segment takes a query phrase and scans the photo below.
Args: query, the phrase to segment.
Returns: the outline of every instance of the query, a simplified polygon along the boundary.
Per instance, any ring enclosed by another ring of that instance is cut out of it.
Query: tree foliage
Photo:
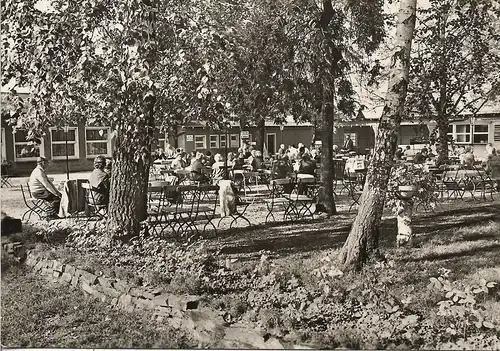
[[[500,88],[500,58],[498,48],[500,35],[498,31],[500,2],[493,0],[431,0],[428,8],[421,9],[419,13],[420,24],[417,29],[413,49],[407,110],[409,115],[438,122],[440,149],[444,158],[448,151],[447,129],[450,121],[464,114],[476,114],[487,102],[493,98]],[[436,130],[432,136],[436,136]]]

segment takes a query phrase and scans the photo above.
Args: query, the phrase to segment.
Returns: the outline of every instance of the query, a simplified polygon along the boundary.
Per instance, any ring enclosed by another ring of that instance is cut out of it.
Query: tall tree
[[[3,77],[2,85],[13,79],[18,86],[30,87],[32,95],[18,104],[27,106],[27,112],[17,115],[17,126],[43,132],[47,126],[74,123],[81,121],[111,126],[115,137],[108,223],[108,229],[111,235],[124,239],[139,233],[140,223],[146,216],[146,195],[151,157],[150,151],[157,114],[158,100],[168,101],[167,93],[176,94],[166,87],[166,82],[175,81],[172,71],[182,71],[189,80],[185,85],[194,86],[200,75],[189,75],[189,71],[203,68],[199,60],[181,60],[182,54],[173,43],[178,41],[204,43],[203,30],[193,30],[189,20],[191,8],[186,2],[151,0],[146,1],[132,0],[117,2],[106,0],[51,0],[41,7],[38,1],[7,0],[1,4],[8,15],[2,23],[2,44],[8,54],[2,56]],[[185,105],[197,107],[196,93],[191,93],[191,101],[185,101]],[[177,60],[168,61],[163,58],[175,56]]]
[[[436,120],[437,127],[432,136],[439,132],[438,141],[438,163],[442,163],[448,157],[449,143],[448,132],[449,122],[463,114],[475,115],[494,95],[500,89],[500,53],[498,49],[500,41],[498,9],[500,2],[493,0],[430,0],[428,7],[419,10],[420,25],[416,32],[413,48],[409,93],[406,105],[409,115],[415,115],[422,119]],[[472,143],[472,139],[459,141]]]
[[[340,253],[339,260],[344,269],[359,269],[369,256],[377,252],[379,241],[379,231],[389,177],[397,144],[397,134],[402,117],[408,84],[411,45],[416,21],[416,6],[417,0],[401,0],[396,29],[395,49],[392,55],[391,68],[384,108],[379,122],[374,151],[361,198],[358,212],[349,235]]]

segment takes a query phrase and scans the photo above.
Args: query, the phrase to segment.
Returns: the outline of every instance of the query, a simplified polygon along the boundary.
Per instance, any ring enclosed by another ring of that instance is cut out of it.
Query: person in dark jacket
[[[209,179],[207,177],[203,172],[203,171],[206,167],[203,163],[204,154],[198,152],[196,155],[195,160],[192,162],[191,167],[191,173],[192,179],[193,181],[197,181],[201,183],[208,183]]]
[[[316,164],[311,158],[309,154],[304,154],[302,157],[299,168],[299,173],[304,174],[315,175],[316,165]]]
[[[89,202],[96,205],[107,205],[109,202],[110,178],[110,174],[106,172],[105,173],[106,159],[104,156],[98,155],[94,160],[94,169],[91,174],[89,180],[90,189],[89,196]]]

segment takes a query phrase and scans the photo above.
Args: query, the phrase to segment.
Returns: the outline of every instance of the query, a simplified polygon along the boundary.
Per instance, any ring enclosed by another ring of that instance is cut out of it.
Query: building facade
[[[258,131],[256,127],[242,129],[236,124],[231,125],[227,130],[214,130],[205,127],[203,123],[197,123],[183,128],[179,128],[177,135],[177,147],[181,148],[189,152],[194,151],[205,152],[209,150],[214,154],[219,153],[225,155],[227,145],[227,152],[236,152],[241,145],[242,141],[246,141],[252,144],[256,139]],[[265,150],[270,154],[276,153],[279,148],[280,144],[291,145],[297,146],[300,142],[306,145],[310,145],[313,139],[314,133],[314,126],[309,123],[297,123],[290,121],[283,125],[277,125],[270,121],[266,121],[264,136],[264,140]]]
[[[456,147],[465,146],[472,146],[474,150],[474,155],[479,158],[484,158],[486,153],[486,146],[489,142],[498,150],[500,150],[500,113],[485,113],[474,116],[469,116],[465,115],[461,118],[450,122],[448,130],[448,136],[453,140]],[[334,134],[334,144],[342,145],[346,135],[350,136],[354,143],[355,149],[358,153],[365,153],[374,146],[375,138],[378,126],[378,120],[370,119],[362,119],[348,122],[340,122]],[[398,145],[405,146],[410,145],[414,145],[417,140],[424,141],[428,141],[431,134],[436,128],[436,122],[432,121],[427,121],[422,123],[407,121],[403,121],[398,132]]]

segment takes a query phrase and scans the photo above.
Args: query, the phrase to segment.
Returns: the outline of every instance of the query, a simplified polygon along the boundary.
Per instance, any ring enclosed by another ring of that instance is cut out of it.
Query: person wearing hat
[[[99,155],[94,160],[94,169],[91,174],[89,180],[90,190],[93,194],[89,194],[89,201],[95,205],[107,205],[109,202],[110,176],[109,172],[105,172],[106,160],[105,156]]]
[[[59,207],[62,195],[55,187],[53,183],[48,178],[45,169],[48,161],[43,157],[37,157],[37,165],[30,175],[28,183],[31,194],[35,199],[42,199],[48,202],[47,213],[47,218],[59,218],[57,214],[59,210]]]

